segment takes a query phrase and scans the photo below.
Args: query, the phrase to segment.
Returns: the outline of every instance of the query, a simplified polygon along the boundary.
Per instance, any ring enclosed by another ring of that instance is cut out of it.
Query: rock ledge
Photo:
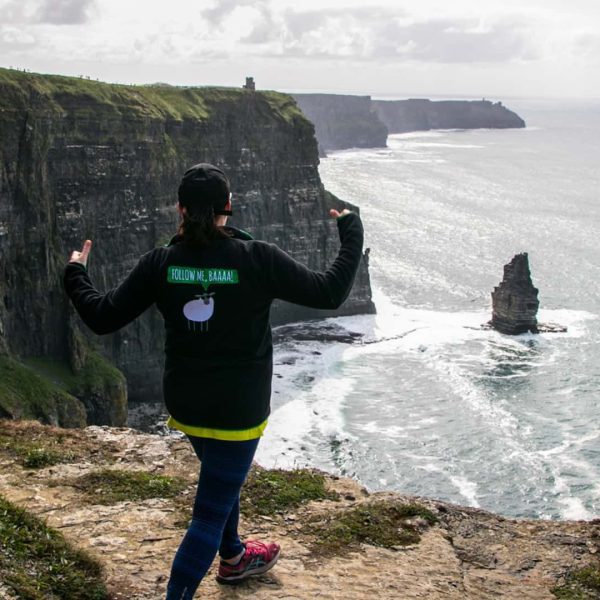
[[[197,593],[204,598],[303,599],[318,598],[363,600],[368,597],[441,600],[524,599],[555,599],[551,590],[562,583],[567,573],[589,565],[597,565],[600,546],[600,520],[589,522],[561,522],[507,519],[484,511],[395,493],[370,493],[351,479],[328,476],[326,485],[340,494],[339,501],[313,502],[294,510],[294,514],[242,519],[241,530],[247,537],[279,539],[283,548],[281,560],[272,571],[234,588],[219,587],[214,578],[214,565]],[[171,560],[183,534],[178,509],[171,499],[155,499],[104,506],[86,503],[79,491],[60,482],[100,467],[109,459],[112,468],[135,469],[181,477],[189,482],[185,500],[191,503],[197,464],[186,440],[145,434],[126,428],[91,427],[81,430],[62,430],[29,422],[4,422],[3,428],[12,427],[21,439],[31,433],[68,436],[87,449],[81,460],[36,470],[26,469],[0,446],[0,495],[47,520],[49,526],[59,529],[66,537],[98,558],[105,566],[107,582],[113,600],[156,600],[163,599]],[[328,513],[377,499],[422,503],[438,516],[438,523],[426,531],[418,544],[391,550],[363,545],[359,551],[316,561],[302,532],[302,522],[311,515]]]

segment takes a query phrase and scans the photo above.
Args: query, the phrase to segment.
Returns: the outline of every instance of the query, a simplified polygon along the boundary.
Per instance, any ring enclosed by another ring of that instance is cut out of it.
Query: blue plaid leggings
[[[175,555],[167,588],[167,600],[191,600],[200,582],[208,570],[218,551],[221,558],[227,559],[236,556],[244,549],[238,534],[239,508],[240,490],[246,478],[260,438],[247,441],[226,441],[188,436],[197,455],[202,463],[191,523]]]

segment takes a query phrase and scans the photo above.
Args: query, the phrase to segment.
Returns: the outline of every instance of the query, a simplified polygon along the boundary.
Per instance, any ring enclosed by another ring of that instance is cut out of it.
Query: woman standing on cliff
[[[270,569],[279,558],[280,545],[249,540],[242,543],[238,535],[239,497],[269,415],[272,372],[272,347],[269,313],[272,301],[277,298],[315,308],[333,309],[339,307],[349,294],[362,255],[363,227],[357,213],[329,211],[337,221],[341,247],[336,260],[326,272],[315,272],[303,266],[273,244],[253,240],[247,233],[225,225],[232,209],[229,182],[223,171],[210,164],[198,164],[186,171],[178,190],[181,221],[178,233],[166,247],[156,248],[143,255],[128,277],[117,287],[103,295],[95,289],[85,268],[92,242],[87,239],[81,252],[73,252],[64,274],[64,287],[83,321],[97,334],[108,334],[123,327],[155,303],[164,318],[166,331],[164,383],[164,400],[170,416],[168,424],[186,434],[202,464],[191,524],[177,551],[167,589],[167,600],[190,600],[218,551],[221,558],[217,578],[220,583],[235,583]]]

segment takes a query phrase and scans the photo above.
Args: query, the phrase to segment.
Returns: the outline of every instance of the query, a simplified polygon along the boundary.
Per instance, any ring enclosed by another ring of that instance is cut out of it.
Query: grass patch
[[[86,410],[89,421],[96,424],[106,424],[120,426],[126,425],[127,413],[127,402],[126,381],[124,375],[97,351],[92,348],[84,340],[85,348],[85,356],[82,367],[75,374],[69,365],[63,361],[42,357],[26,359],[25,364],[40,376],[62,389],[69,394],[81,400]]]
[[[30,469],[36,469],[54,465],[61,463],[70,462],[74,459],[74,455],[71,453],[61,453],[53,450],[49,450],[42,448],[32,448],[26,452],[22,462],[23,466]]]
[[[57,600],[105,600],[109,597],[103,581],[101,565],[85,553],[72,547],[59,532],[47,526],[38,518],[15,506],[0,496],[0,580],[21,600],[46,600],[50,598]]]
[[[306,469],[286,470],[275,469],[269,470],[254,465],[243,488],[241,499],[241,511],[245,516],[258,515],[270,515],[287,511],[310,501],[327,499],[338,500],[339,495],[326,489],[324,476],[317,472]]]
[[[57,464],[81,461],[87,459],[112,461],[113,446],[109,444],[99,446],[98,441],[88,438],[82,431],[70,429],[62,429],[45,425],[32,421],[22,421],[0,420],[0,456],[7,456],[19,461],[24,467],[34,469]]]
[[[68,483],[83,491],[91,503],[109,505],[124,501],[138,501],[153,498],[172,498],[180,494],[187,487],[187,482],[180,478],[154,474],[147,472],[104,469],[99,471],[93,471]]]
[[[52,381],[38,374],[27,366],[7,356],[0,356],[0,414],[16,419],[36,419],[49,424],[55,424],[67,427],[82,427],[86,425],[86,414],[82,403],[63,388]]]
[[[419,543],[421,529],[434,524],[437,520],[436,516],[428,509],[418,504],[400,504],[386,501],[363,504],[354,508],[312,518],[305,526],[306,532],[314,538],[311,547],[312,552],[320,557],[340,554],[349,550],[358,550],[361,543],[379,547],[391,548]],[[418,525],[417,518],[422,522]]]
[[[305,122],[306,126],[310,127],[310,122],[298,106],[294,98],[290,95],[274,91],[260,91],[261,96],[265,98],[271,109],[281,118],[288,122]]]
[[[571,572],[567,575],[563,584],[554,588],[552,592],[556,597],[562,600],[597,600],[600,596],[600,564],[595,564]]]

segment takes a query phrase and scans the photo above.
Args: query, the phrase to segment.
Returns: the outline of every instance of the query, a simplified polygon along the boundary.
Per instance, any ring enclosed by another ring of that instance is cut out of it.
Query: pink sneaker
[[[280,546],[275,543],[267,543],[251,540],[245,541],[245,552],[237,565],[231,565],[223,561],[220,562],[218,573],[216,578],[219,583],[237,583],[251,576],[264,573],[271,569],[277,562],[280,552]]]

